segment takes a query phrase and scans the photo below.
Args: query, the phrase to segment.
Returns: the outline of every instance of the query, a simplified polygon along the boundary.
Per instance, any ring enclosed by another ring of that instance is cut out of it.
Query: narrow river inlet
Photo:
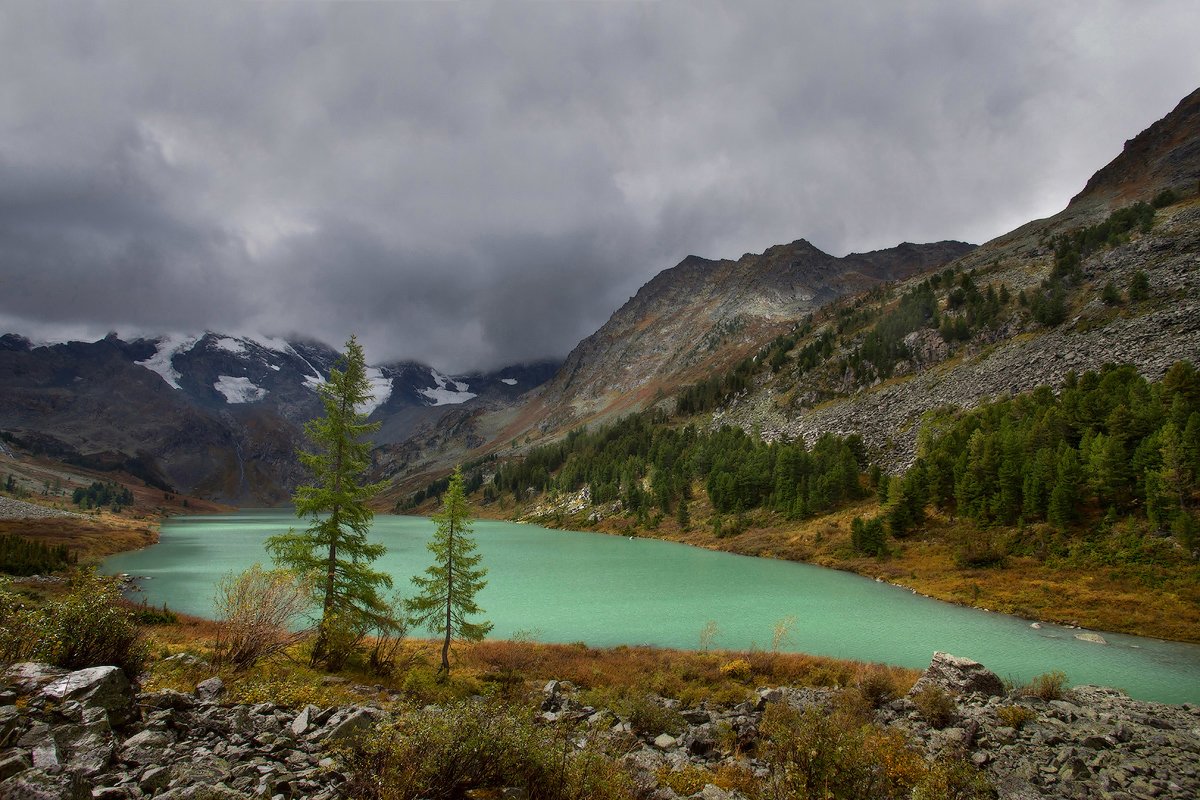
[[[779,648],[783,650],[923,668],[935,649],[974,659],[1015,683],[1052,670],[1063,670],[1071,684],[1095,683],[1120,688],[1136,698],[1175,703],[1200,702],[1200,646],[1104,632],[1105,645],[1075,638],[1080,631],[952,605],[863,577],[809,565],[714,552],[662,541],[547,529],[530,525],[481,520],[474,523],[476,541],[489,573],[487,586],[477,597],[498,638],[521,636],[544,642],[583,642],[594,647],[625,644],[697,649],[702,629],[711,621],[716,623],[715,650],[771,649],[778,624],[789,629]],[[163,523],[160,543],[144,550],[120,554],[104,562],[104,572],[136,575],[148,603],[211,618],[215,585],[222,576],[259,562],[270,566],[262,544],[268,536],[302,524],[288,509],[272,509],[170,519]],[[391,575],[400,593],[410,595],[409,577],[422,573],[432,558],[425,545],[434,525],[427,517],[377,516],[371,536],[389,550],[374,566]]]

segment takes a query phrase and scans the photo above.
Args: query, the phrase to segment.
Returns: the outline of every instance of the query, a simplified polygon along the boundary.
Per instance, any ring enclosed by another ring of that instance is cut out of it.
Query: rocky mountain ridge
[[[1173,196],[1156,214],[1153,228],[1083,257],[1079,285],[1072,287],[1070,317],[1063,326],[1038,324],[1028,310],[1019,310],[960,344],[948,343],[935,328],[914,332],[904,345],[912,354],[890,381],[847,374],[843,364],[863,338],[846,341],[815,374],[760,368],[752,389],[732,398],[712,416],[712,425],[734,424],[769,438],[803,438],[811,443],[823,433],[862,433],[874,456],[892,471],[911,464],[923,414],[942,406],[971,407],[994,397],[1061,383],[1069,372],[1079,373],[1112,362],[1134,363],[1145,376],[1157,380],[1175,359],[1200,360],[1200,288],[1197,284],[1200,218],[1200,88],[1183,99],[1171,112],[1126,143],[1125,150],[1094,175],[1059,215],[1030,222],[979,247],[954,251],[954,243],[913,246],[841,259],[849,271],[840,291],[798,293],[799,283],[779,283],[791,265],[805,264],[815,286],[832,273],[822,272],[819,251],[803,240],[734,262],[710,262],[691,257],[650,282],[596,334],[580,344],[534,401],[571,406],[576,419],[595,409],[605,392],[623,398],[623,409],[634,410],[707,374],[685,371],[699,345],[689,352],[677,345],[679,331],[696,319],[704,332],[710,305],[682,297],[689,282],[696,282],[698,299],[712,293],[710,273],[721,263],[732,276],[752,264],[767,277],[756,299],[711,303],[716,319],[733,320],[730,307],[747,309],[775,323],[742,329],[740,356],[760,350],[779,332],[795,331],[816,311],[816,330],[796,342],[794,353],[865,308],[882,309],[931,275],[947,268],[956,278],[968,273],[977,284],[1033,297],[1055,271],[1055,238],[1100,222],[1114,210]],[[1101,297],[1106,284],[1124,288],[1138,271],[1146,274],[1151,288],[1148,299],[1113,307]],[[892,289],[883,299],[871,299],[869,289],[890,280]],[[652,376],[661,376],[654,397],[637,389]],[[953,317],[962,314],[947,305],[948,286],[938,310]],[[673,316],[658,299],[669,298],[684,310]],[[541,427],[553,429],[563,418],[548,415]]]
[[[237,503],[274,504],[285,500],[301,476],[293,453],[303,443],[302,424],[321,412],[317,390],[339,358],[339,352],[319,342],[205,332],[197,335],[122,339],[114,333],[99,341],[37,344],[13,333],[0,336],[0,429],[29,450],[93,468],[122,468],[154,485]],[[413,361],[370,366],[368,374],[375,397],[362,411],[381,424],[376,444],[406,439],[415,430],[460,406],[497,408],[508,406],[548,377],[556,364],[516,365],[492,372],[453,377]]]
[[[890,249],[838,258],[823,252],[804,239],[732,260],[709,260],[692,255],[649,281],[598,330],[574,348],[555,377],[539,391],[536,401],[545,410],[540,423],[543,430],[560,429],[601,414],[632,410],[647,404],[659,389],[670,389],[691,377],[732,363],[799,317],[836,298],[933,269],[969,252],[974,246],[959,242],[905,243]]]
[[[1149,380],[1159,380],[1176,360],[1200,361],[1200,202],[1187,202],[1165,210],[1151,232],[1085,260],[1082,266],[1085,279],[1069,320],[1056,327],[1041,326],[1022,310],[1000,330],[987,331],[952,350],[933,329],[916,333],[909,339],[917,355],[895,379],[864,387],[849,386],[831,398],[796,390],[787,376],[761,374],[755,389],[731,400],[712,416],[712,425],[735,424],[747,430],[759,430],[768,440],[801,438],[810,443],[824,433],[861,434],[882,467],[893,472],[908,468],[915,455],[923,416],[940,407],[972,408],[990,399],[1014,395],[1041,385],[1060,386],[1069,374],[1097,370],[1106,363],[1131,363]],[[981,279],[1004,283],[1012,294],[1033,289],[1051,268],[1046,252],[1016,263],[980,270]],[[1151,294],[1145,302],[1118,310],[1105,304],[1100,295],[1105,283],[1127,287],[1137,271],[1147,274]]]

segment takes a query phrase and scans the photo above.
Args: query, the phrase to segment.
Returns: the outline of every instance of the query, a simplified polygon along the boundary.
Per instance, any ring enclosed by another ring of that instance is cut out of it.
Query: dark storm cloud
[[[1195,3],[1039,3],[1022,3],[503,3],[6,3],[0,19],[0,326],[45,336],[66,332],[223,330],[305,334],[337,343],[356,330],[374,360],[414,357],[453,371],[565,353],[656,273],[690,253],[729,258],[804,236],[834,254],[944,238],[983,241],[1031,218],[1056,212],[1130,138],[1194,88],[1200,60],[1191,38],[1200,21]]]

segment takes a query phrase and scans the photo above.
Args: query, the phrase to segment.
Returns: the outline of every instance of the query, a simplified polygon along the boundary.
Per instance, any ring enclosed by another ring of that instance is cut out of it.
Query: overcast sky
[[[803,237],[834,255],[942,238],[982,242],[1032,218],[1054,214],[1130,139],[1200,84],[1200,2],[797,2],[411,3],[5,2],[0,8],[0,328],[41,336],[202,330],[310,335],[336,345],[357,331],[374,362],[411,357],[454,372],[567,353],[655,274],[687,256],[732,257]]]

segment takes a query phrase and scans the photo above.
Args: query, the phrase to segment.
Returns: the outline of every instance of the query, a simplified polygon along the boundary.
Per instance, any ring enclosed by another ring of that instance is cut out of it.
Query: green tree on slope
[[[383,546],[366,540],[374,514],[365,504],[384,484],[366,484],[361,481],[369,462],[369,445],[364,438],[379,426],[367,423],[358,409],[372,397],[361,344],[352,335],[340,362],[319,390],[325,414],[307,423],[304,430],[315,447],[313,452],[299,451],[299,459],[313,474],[314,483],[298,487],[292,497],[297,516],[311,519],[308,528],[270,537],[266,545],[276,564],[312,579],[322,612],[311,660],[336,669],[348,654],[347,643],[358,640],[347,633],[364,631],[387,615],[387,605],[380,595],[380,588],[391,588],[391,577],[369,567],[385,551]]]
[[[456,467],[444,496],[441,512],[433,517],[437,527],[427,546],[434,556],[434,563],[426,569],[425,576],[413,576],[412,581],[420,593],[407,602],[412,626],[421,626],[443,637],[440,672],[444,678],[450,671],[449,654],[452,640],[481,641],[493,627],[489,621],[471,622],[468,617],[484,613],[475,601],[475,596],[485,585],[486,568],[479,566],[482,557],[475,550],[468,504],[464,493],[461,469]]]

